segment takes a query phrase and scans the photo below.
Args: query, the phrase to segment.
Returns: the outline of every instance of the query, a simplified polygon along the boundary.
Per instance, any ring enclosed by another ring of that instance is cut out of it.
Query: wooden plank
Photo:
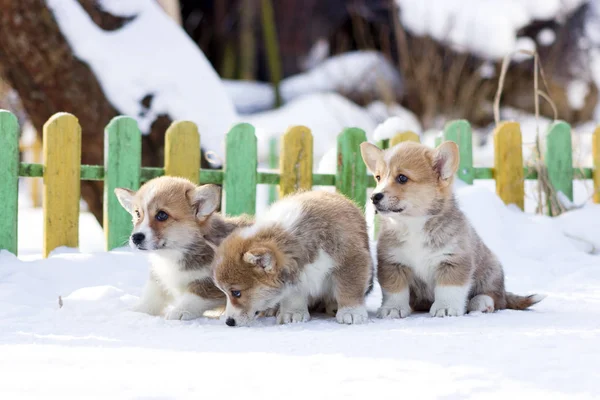
[[[0,109],[0,216],[0,250],[7,250],[17,256],[18,242],[18,190],[19,168],[19,127],[17,119],[12,113]]]
[[[593,199],[594,203],[600,203],[600,126],[595,129],[592,140],[593,142],[592,154],[593,154],[593,172],[594,192]]]
[[[336,185],[336,190],[354,201],[363,211],[366,203],[367,187],[367,183],[365,178],[367,170],[361,155],[360,148],[360,144],[366,141],[366,137],[365,132],[357,128],[347,128],[338,136],[337,147],[337,162]]]
[[[572,147],[571,129],[570,125],[563,121],[556,121],[550,125],[547,140],[545,160],[547,168],[549,180],[556,192],[561,192],[565,195],[572,201],[573,199],[573,170]],[[549,206],[550,214],[553,208]]]
[[[253,125],[242,123],[233,127],[226,136],[226,158],[224,179],[225,213],[232,216],[239,215],[244,213],[254,215],[256,206],[257,166],[257,142]]]
[[[411,131],[406,131],[396,134],[389,142],[389,146],[392,147],[398,144],[399,143],[406,141],[411,141],[419,143],[420,141],[419,135]]]
[[[141,157],[142,153],[141,142],[141,135],[136,121],[128,117],[120,116],[112,119],[105,131],[105,144],[104,165],[105,169],[103,226],[105,235],[105,247],[107,251],[126,245],[132,229],[132,217],[120,204],[114,192],[116,188],[122,187],[134,190],[139,189],[141,174]]]
[[[282,138],[280,169],[281,178],[280,176],[279,194],[281,197],[299,190],[311,190],[313,183],[312,175],[313,161],[313,137],[310,130],[304,126],[293,126],[288,129]]]
[[[496,192],[505,204],[515,204],[522,209],[524,209],[524,174],[522,150],[522,138],[519,124],[515,122],[502,122],[494,129],[495,167],[494,173],[496,182]]]
[[[274,170],[278,168],[279,164],[279,159],[278,138],[274,137],[269,140],[269,168]],[[269,185],[269,193],[268,204],[274,203],[278,198],[278,190],[277,185]]]
[[[52,116],[43,126],[43,144],[45,165],[44,174],[44,185],[43,208],[44,212],[43,235],[43,256],[47,257],[57,247],[64,246],[76,248],[78,243],[80,188],[81,138],[81,129],[76,117],[67,113],[59,113]]]
[[[176,121],[171,124],[166,133],[165,140],[165,175],[187,178],[196,184],[200,184],[200,135],[196,124],[190,121]]]
[[[444,129],[443,136],[444,140],[455,142],[459,148],[459,153],[460,157],[459,166],[457,173],[458,178],[470,185],[473,184],[475,177],[475,172],[473,166],[472,133],[470,124],[465,120],[457,120],[448,122]]]

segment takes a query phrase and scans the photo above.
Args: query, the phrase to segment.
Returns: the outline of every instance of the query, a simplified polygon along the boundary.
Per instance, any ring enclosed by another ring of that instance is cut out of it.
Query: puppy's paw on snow
[[[258,316],[263,317],[273,317],[277,316],[278,311],[278,307],[273,307],[275,308],[270,308],[264,311],[260,312]]]
[[[161,314],[163,310],[163,308],[164,307],[153,304],[151,304],[140,302],[130,309],[133,312],[143,313],[148,315],[157,316]]]
[[[477,312],[488,313],[494,312],[495,307],[494,306],[494,300],[490,296],[486,295],[478,295],[469,300],[468,311],[469,313],[473,312]]]
[[[280,324],[297,323],[306,322],[310,320],[310,315],[308,311],[300,310],[280,311],[277,317],[277,322]]]
[[[434,302],[430,310],[430,315],[434,317],[460,316],[464,315],[464,310],[459,307],[446,304],[441,304],[437,302]]]
[[[174,307],[174,308],[167,312],[164,319],[171,320],[192,320],[200,317],[203,315],[198,315],[198,313],[190,311],[186,309],[178,307]]]
[[[401,308],[391,307],[380,307],[377,312],[377,317],[383,319],[392,319],[405,318],[409,316],[412,311],[410,308],[406,308],[400,307]]]
[[[344,307],[339,309],[336,315],[336,319],[339,323],[346,324],[365,324],[368,320],[368,316],[366,308],[363,305],[358,307]]]

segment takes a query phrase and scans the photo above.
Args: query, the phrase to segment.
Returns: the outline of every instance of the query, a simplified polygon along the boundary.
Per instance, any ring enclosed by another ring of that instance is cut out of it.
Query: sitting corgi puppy
[[[277,202],[251,226],[237,230],[227,237],[218,248],[215,263],[215,283],[227,295],[226,324],[230,326],[248,326],[260,312],[279,306],[277,317],[278,323],[304,322],[310,320],[309,307],[321,303],[328,304],[327,309],[331,310],[337,307],[336,320],[341,323],[350,324],[366,323],[367,319],[365,297],[372,287],[373,271],[365,219],[358,207],[343,195],[320,191],[295,193]]]
[[[526,309],[546,297],[540,295],[520,296],[505,292],[503,269],[498,259],[483,242],[458,207],[452,189],[453,178],[459,166],[459,150],[455,142],[445,142],[435,149],[413,142],[403,142],[385,151],[367,142],[361,144],[362,157],[377,182],[371,200],[382,222],[378,243],[378,279],[383,291],[383,301],[378,313],[379,318],[402,318],[408,316],[412,310],[429,311],[433,317],[461,316],[467,311],[491,312],[501,309]]]
[[[206,242],[219,243],[236,228],[249,225],[251,221],[246,218],[224,218],[215,211],[220,203],[220,188],[215,185],[197,186],[184,178],[160,177],[147,182],[136,192],[123,188],[115,188],[115,193],[123,207],[132,215],[134,227],[129,241],[132,248],[148,252],[151,266],[150,274],[139,303],[134,310],[152,315],[162,315],[167,305],[173,303],[174,307],[165,315],[166,319],[179,319],[186,320],[198,318],[205,312],[225,305],[225,295],[213,284],[211,265],[214,254],[213,247]]]

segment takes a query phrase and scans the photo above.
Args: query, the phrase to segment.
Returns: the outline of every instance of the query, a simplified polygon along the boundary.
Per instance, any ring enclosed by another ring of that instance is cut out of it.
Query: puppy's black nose
[[[235,320],[232,318],[230,317],[226,319],[226,325],[230,326],[231,327],[235,326],[236,324]]]
[[[136,245],[138,245],[142,243],[145,239],[145,235],[142,233],[136,233],[131,236],[132,242]]]
[[[378,204],[384,196],[384,194],[380,192],[381,193],[377,193],[371,196],[371,201],[372,199],[373,204]]]

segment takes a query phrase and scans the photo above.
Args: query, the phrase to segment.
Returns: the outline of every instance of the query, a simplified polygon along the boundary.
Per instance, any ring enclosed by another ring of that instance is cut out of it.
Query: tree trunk
[[[27,114],[41,136],[43,124],[55,113],[62,111],[72,113],[77,117],[82,128],[82,164],[103,164],[104,128],[113,117],[119,115],[119,111],[113,107],[107,99],[97,79],[89,67],[74,56],[57,23],[44,0],[0,0],[0,74],[19,95]],[[161,116],[154,122],[150,134],[142,138],[143,155],[142,159],[145,166],[162,166],[164,138],[164,132],[171,122],[170,116]],[[95,0],[79,0],[96,24],[104,30],[115,30],[127,23],[128,19],[113,16],[99,9]],[[103,183],[87,181],[81,183],[81,193],[90,210],[101,224],[102,218]]]

